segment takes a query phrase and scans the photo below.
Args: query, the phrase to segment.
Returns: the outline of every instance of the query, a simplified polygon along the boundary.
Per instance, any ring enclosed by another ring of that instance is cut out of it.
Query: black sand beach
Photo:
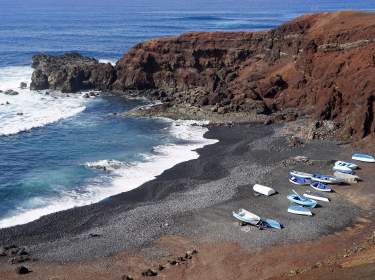
[[[280,135],[280,126],[249,125],[225,126],[211,126],[205,137],[219,139],[218,143],[199,149],[200,158],[182,163],[166,171],[156,179],[146,183],[137,189],[107,199],[97,204],[73,209],[49,215],[28,224],[0,230],[0,244],[16,244],[20,246],[26,246],[33,256],[40,260],[49,261],[89,260],[98,257],[112,255],[120,251],[140,248],[151,248],[152,242],[164,235],[180,235],[188,237],[197,242],[218,240],[239,242],[244,248],[258,248],[278,244],[283,244],[316,239],[322,235],[337,231],[353,223],[360,213],[360,209],[345,199],[340,193],[351,187],[347,186],[334,186],[336,192],[328,195],[332,200],[330,203],[320,202],[321,207],[313,209],[314,217],[297,216],[287,213],[288,201],[285,196],[290,193],[292,188],[302,192],[306,187],[292,186],[287,179],[288,170],[293,169],[330,173],[331,160],[345,159],[349,154],[344,147],[332,142],[314,141],[308,144],[292,147],[288,144],[287,137]],[[261,230],[251,227],[240,227],[232,217],[232,211],[239,208],[245,208],[265,218],[273,218],[279,220],[285,227],[281,230]],[[251,188],[254,182],[274,187],[279,193],[271,197],[255,196]],[[308,156],[310,161],[306,162],[293,160],[295,156]],[[152,255],[163,255],[162,250],[146,250]]]

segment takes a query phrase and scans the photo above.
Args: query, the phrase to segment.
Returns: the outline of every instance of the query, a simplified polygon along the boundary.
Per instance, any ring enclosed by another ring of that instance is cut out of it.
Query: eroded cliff
[[[338,12],[306,15],[298,18],[275,29],[263,32],[204,32],[184,34],[180,36],[151,40],[137,45],[131,49],[119,60],[109,79],[105,81],[105,87],[101,87],[101,81],[90,83],[94,87],[125,91],[131,89],[142,90],[155,89],[148,92],[154,97],[172,105],[185,103],[221,114],[229,112],[255,112],[259,114],[268,114],[295,109],[293,118],[304,113],[318,120],[334,120],[340,127],[341,134],[345,137],[361,138],[375,134],[374,112],[375,78],[375,13]],[[112,69],[105,69],[111,74]]]

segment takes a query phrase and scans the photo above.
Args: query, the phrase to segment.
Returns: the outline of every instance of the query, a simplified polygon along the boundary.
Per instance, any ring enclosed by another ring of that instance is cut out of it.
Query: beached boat
[[[312,181],[321,182],[321,183],[330,184],[338,184],[342,183],[343,180],[340,178],[332,176],[315,173],[311,178]]]
[[[289,182],[293,183],[291,184],[300,185],[307,185],[311,183],[311,179],[303,177],[294,176],[290,176],[289,178]]]
[[[294,190],[293,191],[294,193],[287,196],[288,200],[289,200],[294,203],[297,204],[308,207],[313,208],[317,205],[317,201],[316,201],[312,199],[301,196]]]
[[[354,172],[351,168],[343,166],[338,166],[334,165],[332,169],[335,172],[339,172],[347,174],[353,174]]]
[[[282,225],[277,221],[272,219],[267,219],[263,220],[264,222],[267,226],[268,227],[278,229],[282,229]]]
[[[289,172],[290,177],[291,176],[298,177],[307,178],[311,178],[313,174],[309,173],[303,172],[293,170]]]
[[[289,206],[287,211],[294,214],[301,215],[312,216],[312,212],[308,209],[302,206],[295,204],[293,204]]]
[[[355,164],[350,162],[340,161],[336,161],[335,164],[335,166],[342,166],[347,167],[351,169],[357,169],[358,167],[359,166]]]
[[[366,162],[375,162],[375,160],[373,156],[365,154],[353,154],[352,157],[353,160],[361,161]]]
[[[320,193],[312,192],[307,192],[309,193],[304,193],[303,196],[307,198],[314,199],[312,200],[317,200],[327,202],[331,201],[330,200],[330,199],[326,197],[321,195]]]
[[[237,211],[233,211],[233,216],[237,219],[241,221],[252,225],[256,225],[260,222],[261,218],[255,214],[252,213],[244,209],[240,209]]]
[[[326,184],[319,182],[312,182],[310,185],[312,188],[318,191],[326,192],[330,192],[333,190],[326,185]]]
[[[257,184],[256,183],[253,187],[254,192],[256,192],[264,195],[269,196],[276,193],[276,191],[272,188],[262,185],[258,184]]]
[[[343,180],[343,182],[351,184],[354,183],[356,183],[361,180],[359,176],[350,174],[347,174],[339,172],[335,172],[334,175],[335,176]]]

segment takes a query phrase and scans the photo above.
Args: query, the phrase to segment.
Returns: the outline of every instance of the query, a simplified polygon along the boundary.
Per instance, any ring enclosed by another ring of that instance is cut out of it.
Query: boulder
[[[150,277],[159,275],[158,274],[155,270],[151,269],[147,269],[146,271],[142,272],[142,275],[145,276]]]
[[[31,270],[24,266],[20,266],[16,268],[16,273],[22,275],[27,274],[31,272]]]
[[[26,89],[27,87],[27,83],[25,82],[21,82],[20,85],[21,90],[22,89]]]
[[[81,90],[91,90],[89,89],[105,90],[110,89],[112,84],[116,78],[116,73],[114,68],[111,64],[99,63],[96,59],[83,56],[77,53],[69,53],[59,56],[53,56],[42,54],[33,56],[33,61],[32,66],[35,70],[32,75],[32,80],[30,86],[31,90],[38,90],[51,89],[60,90],[63,92],[77,92]]]

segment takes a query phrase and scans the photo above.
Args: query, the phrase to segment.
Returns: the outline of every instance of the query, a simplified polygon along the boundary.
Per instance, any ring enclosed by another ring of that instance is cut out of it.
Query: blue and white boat
[[[272,228],[278,229],[282,229],[282,225],[277,221],[272,219],[266,219],[262,221],[266,224],[267,227]]]
[[[294,214],[301,215],[312,216],[312,212],[308,209],[302,206],[295,204],[293,204],[289,206],[287,211]]]
[[[312,177],[313,174],[309,173],[303,172],[293,170],[289,172],[289,175],[292,176],[297,177],[308,178],[308,179]]]
[[[353,170],[358,168],[358,165],[355,164],[350,162],[340,161],[336,161],[335,164],[335,166],[340,166],[347,167]]]
[[[310,185],[312,188],[318,191],[326,192],[330,192],[332,191],[331,188],[329,188],[326,184],[319,182],[312,182]]]
[[[354,172],[351,168],[344,166],[340,166],[334,165],[332,169],[335,172],[339,172],[347,174],[353,174]]]
[[[294,176],[290,176],[289,179],[289,180],[292,184],[299,185],[309,185],[311,183],[311,179],[303,177]]]
[[[241,221],[252,225],[256,225],[260,222],[261,218],[255,214],[252,213],[242,208],[237,211],[233,211],[232,213],[235,218]]]
[[[353,160],[361,161],[366,162],[375,162],[375,160],[373,156],[365,154],[353,154],[352,157]]]
[[[340,178],[332,176],[319,174],[320,173],[315,173],[311,178],[312,181],[314,181],[323,183],[328,184],[339,184],[343,182],[344,181]]]
[[[317,201],[301,196],[294,190],[293,191],[294,193],[287,196],[288,200],[289,200],[294,203],[304,206],[308,207],[313,208],[317,205]]]

